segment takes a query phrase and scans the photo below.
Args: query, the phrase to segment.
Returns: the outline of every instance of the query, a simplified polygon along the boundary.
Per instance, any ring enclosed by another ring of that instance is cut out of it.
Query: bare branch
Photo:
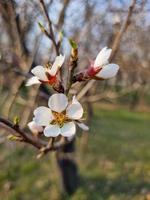
[[[90,80],[78,94],[77,97],[78,101],[79,100],[85,95],[95,82],[95,80]]]
[[[48,22],[49,28],[49,33],[47,33],[47,35],[51,40],[52,41],[55,48],[56,54],[59,55],[59,46],[56,41],[55,39],[54,32],[52,27],[52,23],[47,10],[44,0],[40,0],[40,2],[42,6],[44,13]]]
[[[136,0],[132,0],[132,2],[129,8],[128,13],[126,19],[123,24],[120,30],[116,36],[112,46],[112,51],[110,59],[110,61],[113,60],[118,50],[123,34],[125,33],[127,29],[129,24],[130,24],[130,19],[132,15],[134,8],[136,4]]]
[[[63,5],[63,7],[60,13],[57,26],[59,28],[61,28],[64,23],[65,18],[65,14],[67,9],[70,2],[70,0],[64,0]]]

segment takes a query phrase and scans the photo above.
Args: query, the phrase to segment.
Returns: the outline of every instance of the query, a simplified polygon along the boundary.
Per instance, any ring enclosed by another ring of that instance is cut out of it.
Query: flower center
[[[48,79],[47,81],[40,80],[40,82],[45,83],[49,83],[47,84],[54,85],[57,81],[57,75],[53,76],[52,76],[47,72],[45,73]]]
[[[93,77],[103,68],[100,67],[95,68],[92,66],[90,66],[87,71],[88,76]]]
[[[64,113],[60,113],[56,112],[53,111],[54,120],[53,121],[54,124],[58,124],[61,128],[64,124],[64,123],[68,121],[68,119],[67,117]]]

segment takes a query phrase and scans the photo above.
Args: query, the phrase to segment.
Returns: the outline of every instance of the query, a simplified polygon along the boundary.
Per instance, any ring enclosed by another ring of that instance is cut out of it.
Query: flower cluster
[[[86,131],[90,129],[82,122],[83,112],[83,108],[74,95],[72,102],[68,101],[68,97],[60,90],[57,90],[60,93],[53,94],[49,99],[48,103],[48,107],[42,106],[39,107],[34,110],[34,114],[33,121],[28,124],[31,131],[35,133],[39,132],[43,132],[46,137],[56,137],[59,135],[66,137],[72,137],[76,132],[76,124],[82,129]],[[85,71],[75,75],[73,77],[72,83],[79,81],[85,81],[83,80],[93,79],[102,80],[111,78],[115,76],[119,70],[119,66],[108,62],[112,50],[104,47],[99,53],[94,61]],[[45,67],[41,66],[37,66],[31,70],[31,71],[34,76],[27,81],[26,86],[29,86],[35,84],[49,84],[56,90],[55,85],[56,85],[60,82],[59,77],[59,71],[65,60],[65,56],[60,55],[56,57],[56,58],[52,66],[47,66]]]

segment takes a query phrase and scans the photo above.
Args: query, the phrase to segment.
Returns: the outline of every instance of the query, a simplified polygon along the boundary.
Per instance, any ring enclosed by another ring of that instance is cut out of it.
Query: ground
[[[6,141],[5,143],[0,145],[0,200],[59,200],[63,199],[70,200],[150,200],[150,117],[149,113],[137,112],[132,112],[122,108],[110,110],[97,107],[96,106],[91,125],[90,135],[85,134],[81,137],[80,132],[77,141],[77,148],[78,150],[76,156],[79,167],[80,181],[80,186],[76,193],[71,197],[62,196],[60,190],[59,176],[57,167],[55,161],[55,157],[54,153],[48,155],[41,159],[40,161],[36,159],[36,150],[26,145],[22,145],[17,143],[11,144]]]

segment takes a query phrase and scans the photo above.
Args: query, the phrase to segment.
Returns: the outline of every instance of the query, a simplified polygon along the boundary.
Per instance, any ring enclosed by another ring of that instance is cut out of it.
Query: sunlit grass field
[[[55,153],[49,154],[40,160],[36,160],[37,151],[30,146],[7,142],[0,145],[0,200],[59,200],[63,199],[70,200],[150,200],[150,113],[135,112],[131,112],[124,109],[110,110],[101,109],[96,107],[93,119],[92,118],[90,134],[88,136],[88,143],[86,143],[87,137],[86,133],[82,138],[80,132],[77,141],[77,148],[78,150],[76,154],[80,177],[80,186],[74,195],[70,197],[62,196],[59,178],[60,178],[55,160]]]

